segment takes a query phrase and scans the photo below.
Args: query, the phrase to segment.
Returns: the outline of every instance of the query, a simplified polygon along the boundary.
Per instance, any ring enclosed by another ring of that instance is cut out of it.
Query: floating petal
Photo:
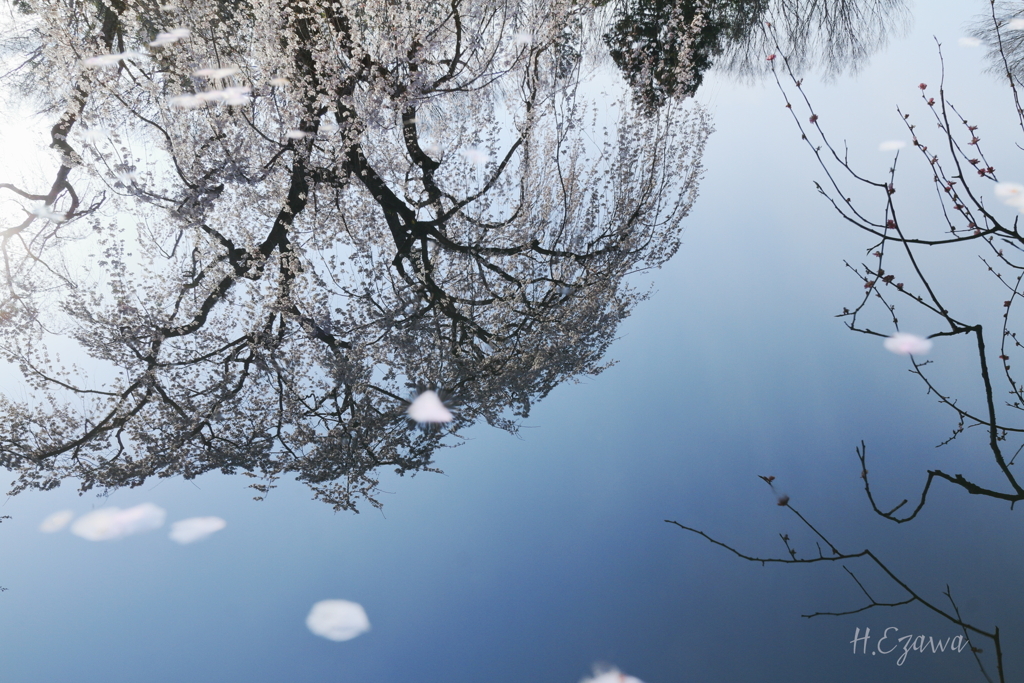
[[[978,47],[981,43],[980,39],[973,37],[962,37],[958,39],[958,45],[966,47]]]
[[[1006,182],[996,183],[995,190],[996,197],[1002,200],[1004,204],[1020,209],[1024,212],[1024,186],[1018,183]]]
[[[71,520],[75,514],[70,510],[63,510],[53,513],[46,517],[40,525],[39,530],[45,533],[54,533],[64,528]]]
[[[88,540],[96,541],[111,540],[156,529],[162,526],[167,512],[152,503],[145,503],[134,507],[122,510],[116,507],[102,508],[79,518],[71,527],[72,533]]]
[[[84,59],[82,63],[86,68],[101,68],[118,64],[121,60],[133,58],[138,58],[142,56],[140,53],[133,51],[127,51],[123,53],[119,53],[100,55]]]
[[[1024,29],[1024,19],[1020,18],[1016,18],[1011,20],[1008,24],[1007,28],[1013,30],[1020,30]]]
[[[190,518],[173,523],[171,529],[170,538],[181,544],[188,544],[205,538],[226,527],[226,521],[217,516]]]
[[[595,666],[594,677],[583,679],[580,683],[644,683],[637,678],[623,674],[617,668],[613,667],[609,669],[600,669]]]
[[[883,142],[879,146],[879,151],[893,151],[901,149],[906,146],[906,142],[901,140],[892,140]]]
[[[306,624],[309,630],[314,634],[336,642],[346,641],[354,638],[369,630],[370,625],[366,612],[360,604],[344,600],[324,600],[314,604],[306,619]]]
[[[411,419],[419,423],[445,423],[453,421],[453,415],[444,405],[437,393],[428,389],[421,394],[408,406],[407,413]]]
[[[291,139],[301,139],[307,137],[308,133],[300,130],[293,129],[288,131],[285,136],[286,138]]]
[[[475,148],[468,148],[466,149],[460,150],[460,154],[466,158],[469,162],[478,165],[486,164],[491,158],[485,153]]]
[[[195,95],[178,95],[180,96],[171,97],[169,100],[170,105],[177,108],[188,109],[196,108],[202,106],[206,103],[206,100],[199,96]]]
[[[155,47],[171,44],[185,38],[190,37],[190,30],[186,28],[177,28],[167,32],[163,32],[159,33],[154,41],[150,43],[150,46]]]
[[[931,349],[933,345],[933,341],[912,334],[904,333],[897,333],[883,341],[884,345],[887,350],[900,355],[922,355],[928,353]]]
[[[269,81],[270,85],[275,86],[281,87],[288,86],[289,82],[287,78],[280,77],[276,77]]]
[[[223,79],[240,73],[240,69],[236,67],[226,67],[224,68],[208,68],[199,70],[193,73],[195,76],[206,77],[212,79]]]
[[[52,206],[40,203],[34,206],[29,212],[34,215],[45,220],[49,220],[58,223],[62,222],[66,220],[66,214],[54,211]]]

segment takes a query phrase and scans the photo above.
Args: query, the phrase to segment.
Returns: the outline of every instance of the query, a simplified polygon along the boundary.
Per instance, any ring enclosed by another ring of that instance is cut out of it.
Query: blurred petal
[[[1007,28],[1014,30],[1019,30],[1024,29],[1024,19],[1019,18],[1015,18],[1009,22]]]
[[[71,520],[74,516],[73,512],[69,510],[63,510],[51,514],[44,519],[40,525],[39,530],[45,533],[54,533],[64,528]]]
[[[906,142],[901,140],[892,140],[883,142],[879,146],[879,151],[893,151],[901,149],[906,146]]]
[[[199,96],[193,95],[178,95],[180,96],[171,97],[169,103],[174,107],[187,109],[200,107],[205,104],[205,100]]]
[[[933,341],[912,334],[904,333],[897,333],[883,341],[884,345],[887,350],[900,355],[919,355],[928,353],[931,349],[933,345]]]
[[[356,637],[370,629],[370,624],[364,608],[357,603],[344,600],[324,600],[314,604],[306,620],[306,625],[313,634],[338,642],[346,641]]]
[[[1018,183],[1006,182],[1000,182],[996,184],[994,192],[996,196],[1006,204],[1017,208],[1024,209],[1024,186]]]
[[[224,68],[208,68],[199,70],[193,73],[196,76],[206,77],[212,79],[223,79],[240,73],[240,69],[236,67],[226,67]]]
[[[446,423],[452,421],[453,415],[445,406],[435,391],[427,390],[420,394],[410,405],[407,412],[411,419],[419,423]]]
[[[637,678],[623,674],[617,668],[603,669],[595,667],[594,676],[590,678],[583,679],[580,683],[644,683]]]
[[[466,149],[460,150],[460,154],[466,158],[471,163],[479,165],[487,163],[491,158],[486,153],[474,148],[468,148]]]
[[[171,539],[181,544],[188,544],[205,538],[226,527],[226,522],[221,518],[212,516],[190,518],[173,523],[170,534]]]
[[[89,541],[111,540],[142,532],[153,530],[162,526],[167,513],[163,509],[149,502],[124,510],[114,507],[99,509],[77,519],[71,527],[71,532]]]
[[[958,39],[958,45],[966,47],[978,47],[981,43],[980,39],[972,37],[962,37]]]

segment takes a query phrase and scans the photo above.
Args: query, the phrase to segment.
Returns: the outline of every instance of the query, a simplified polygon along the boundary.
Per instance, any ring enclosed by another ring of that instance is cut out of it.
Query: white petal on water
[[[143,57],[141,53],[134,51],[125,51],[127,52],[99,55],[84,59],[82,64],[88,68],[100,68],[118,64],[121,60],[136,59]]]
[[[52,206],[41,203],[38,203],[29,211],[34,215],[45,220],[49,220],[58,223],[62,222],[66,220],[66,214],[54,211]]]
[[[96,541],[111,540],[156,529],[162,526],[167,513],[161,508],[149,502],[122,510],[116,507],[102,508],[77,519],[71,526],[72,533],[88,540]]]
[[[190,37],[190,30],[186,28],[177,28],[167,32],[163,32],[159,33],[154,41],[150,43],[150,46],[155,47],[171,44],[185,38]]]
[[[87,142],[94,144],[101,142],[107,139],[108,135],[107,131],[101,127],[95,127],[93,128],[85,129],[83,132],[83,136]]]
[[[227,104],[235,105],[248,103],[251,91],[251,88],[247,86],[232,86],[221,91],[223,95],[223,101]]]
[[[594,676],[589,678],[584,679],[579,683],[644,683],[633,676],[627,676],[614,667],[603,669],[595,667]]]
[[[980,39],[973,37],[962,37],[958,39],[958,45],[966,47],[978,47],[981,43]]]
[[[461,149],[459,153],[466,158],[469,162],[478,165],[486,164],[491,158],[481,150],[474,148]]]
[[[411,419],[419,423],[445,423],[453,421],[453,415],[445,406],[436,392],[427,390],[417,396],[407,409],[407,413]]]
[[[897,333],[883,341],[884,345],[887,350],[900,355],[922,355],[927,353],[932,349],[933,343],[932,341],[913,334],[903,333]]]
[[[1005,204],[1015,207],[1024,211],[1024,186],[1018,183],[1008,182],[1000,182],[995,185],[994,192],[996,196]]]
[[[202,106],[206,103],[206,100],[196,95],[178,95],[180,96],[171,97],[169,100],[170,105],[177,108],[188,109],[196,108]]]
[[[132,171],[119,171],[115,173],[116,178],[123,184],[127,186],[132,184],[138,181],[139,177],[137,173]]]
[[[344,600],[323,600],[314,604],[306,619],[306,625],[312,633],[330,640],[340,642],[349,640],[356,637],[370,629],[370,624],[364,608],[360,604]]]
[[[444,148],[440,145],[434,142],[428,142],[421,145],[421,149],[428,154],[432,154],[436,156],[441,154],[444,152]]]
[[[54,533],[64,528],[74,517],[74,513],[70,510],[63,510],[51,514],[44,519],[40,525],[39,530],[45,533]]]
[[[213,516],[209,517],[198,517],[185,519],[172,524],[170,535],[171,539],[181,544],[188,544],[203,539],[224,528],[227,523],[221,518]]]
[[[209,68],[201,69],[193,73],[195,76],[206,77],[212,79],[223,79],[240,73],[240,69],[236,67],[227,67],[223,68]]]
[[[879,151],[893,151],[901,149],[906,146],[906,142],[901,140],[892,140],[883,142],[879,146]]]

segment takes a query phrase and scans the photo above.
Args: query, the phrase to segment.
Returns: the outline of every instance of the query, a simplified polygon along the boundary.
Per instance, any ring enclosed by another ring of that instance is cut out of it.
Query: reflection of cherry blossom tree
[[[372,502],[381,466],[403,473],[432,468],[433,454],[448,436],[481,419],[511,432],[536,400],[570,377],[598,372],[618,324],[643,296],[623,281],[630,273],[662,265],[678,248],[681,223],[695,199],[709,122],[702,111],[671,104],[653,118],[633,119],[628,98],[617,102],[622,119],[609,121],[582,89],[589,51],[576,27],[591,11],[570,2],[322,3],[271,0],[231,5],[181,3],[180,7],[116,4],[88,12],[70,0],[28,1],[15,42],[29,56],[12,78],[46,73],[52,87],[40,107],[60,113],[50,136],[62,164],[45,194],[4,183],[10,227],[3,228],[3,349],[31,389],[30,400],[1,399],[0,464],[19,473],[14,489],[51,488],[76,477],[83,488],[139,485],[151,476],[194,476],[213,469],[264,478],[261,493],[279,476],[292,472],[337,509],[354,509],[360,497]],[[454,415],[443,428],[415,429],[405,412],[416,387],[438,391]],[[61,365],[53,353],[63,338],[87,354],[90,371]]]

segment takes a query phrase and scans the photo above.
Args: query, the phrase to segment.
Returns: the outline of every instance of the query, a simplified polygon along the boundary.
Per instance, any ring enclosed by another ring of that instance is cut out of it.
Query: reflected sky
[[[782,557],[784,534],[799,551],[813,553],[816,540],[757,476],[774,476],[773,484],[838,547],[855,552],[868,546],[905,579],[939,602],[947,584],[967,619],[1005,632],[1007,671],[1024,671],[1016,566],[1022,566],[1021,521],[1004,505],[939,486],[921,518],[897,527],[870,512],[854,448],[866,441],[878,498],[893,504],[916,495],[929,467],[987,477],[980,453],[985,437],[969,433],[939,450],[955,423],[879,339],[849,333],[835,316],[859,296],[860,282],[842,264],[862,258],[868,243],[834,215],[811,184],[820,176],[773,83],[742,84],[711,72],[696,97],[711,108],[716,128],[705,157],[706,176],[676,257],[636,284],[653,283],[654,294],[623,323],[608,355],[619,363],[594,379],[560,386],[534,407],[518,438],[485,425],[468,428],[466,445],[439,454],[441,473],[381,479],[383,510],[336,514],[295,481],[282,481],[258,503],[240,476],[205,475],[192,482],[159,479],[101,500],[66,487],[7,498],[0,527],[0,625],[5,681],[75,680],[80,681],[581,681],[603,663],[644,681],[982,681],[970,653],[912,653],[898,666],[897,655],[853,654],[851,640],[865,632],[952,637],[959,631],[916,605],[840,618],[800,615],[857,608],[864,595],[840,566],[760,567],[662,521],[678,520],[752,554]],[[822,120],[865,167],[883,173],[895,152],[886,142],[906,134],[894,106],[917,106],[919,82],[939,82],[934,35],[944,44],[947,88],[986,126],[990,139],[1015,140],[1003,93],[988,75],[982,49],[961,44],[966,22],[986,5],[945,2],[917,8],[912,31],[873,59],[855,78],[805,80]],[[127,536],[114,543],[89,543],[67,531],[40,533],[53,511],[68,509],[77,517],[145,503],[167,510],[167,520],[216,516],[228,525],[197,544],[169,543],[165,531]],[[311,606],[329,598],[361,604],[374,628],[345,643],[318,638],[306,626]],[[946,364],[952,386],[971,386],[973,367],[959,367],[967,342],[944,338],[928,356]],[[964,307],[991,291],[989,283],[963,276],[948,294]],[[903,599],[883,575],[848,562],[879,599]],[[1024,179],[1024,168],[1011,175],[1014,156],[1005,157],[1005,179]],[[929,202],[929,186],[904,190]],[[933,267],[945,267],[944,255],[928,256]]]

